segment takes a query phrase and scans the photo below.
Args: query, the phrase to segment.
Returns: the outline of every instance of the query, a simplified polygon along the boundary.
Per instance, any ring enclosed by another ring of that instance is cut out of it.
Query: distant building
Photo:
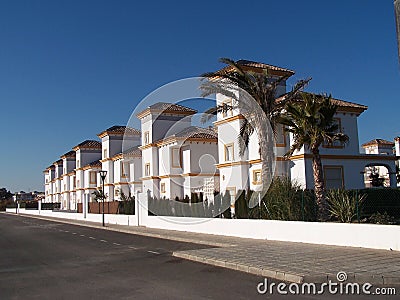
[[[364,176],[364,180],[366,187],[373,187],[373,175],[377,176],[383,179],[383,186],[390,187],[390,182],[391,174],[398,175],[398,160],[400,152],[399,145],[399,138],[397,137],[394,142],[382,139],[375,139],[365,143],[361,145],[364,149],[366,154],[371,155],[387,155],[393,157],[395,160],[396,167],[392,170],[388,169],[388,167],[384,165],[374,165],[366,167]]]
[[[34,201],[43,200],[45,195],[45,193],[36,191],[32,192],[28,192],[20,191],[21,192],[16,192],[13,197],[14,203],[17,199],[17,201]]]

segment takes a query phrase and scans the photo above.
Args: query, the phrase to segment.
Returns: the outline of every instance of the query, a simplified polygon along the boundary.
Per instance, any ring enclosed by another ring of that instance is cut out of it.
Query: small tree
[[[102,190],[97,190],[92,193],[94,195],[93,200],[97,202],[104,200],[103,199],[103,197],[105,201],[108,197],[108,194],[103,195],[103,194]]]
[[[343,144],[347,143],[349,138],[347,135],[339,131],[339,126],[335,120],[335,116],[338,106],[332,103],[331,96],[319,95],[306,93],[302,93],[302,98],[300,102],[290,103],[286,105],[284,114],[279,118],[279,122],[286,126],[286,131],[292,133],[293,137],[293,143],[290,149],[285,156],[290,157],[296,151],[300,150],[304,147],[308,148],[312,155],[312,164],[314,180],[314,184],[316,199],[318,206],[318,213],[320,221],[326,221],[328,218],[328,212],[325,194],[325,184],[323,176],[323,170],[319,148],[323,143],[332,144],[337,141]]]

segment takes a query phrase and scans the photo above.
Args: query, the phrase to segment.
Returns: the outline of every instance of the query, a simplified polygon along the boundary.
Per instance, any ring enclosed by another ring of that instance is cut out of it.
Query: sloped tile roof
[[[60,158],[74,157],[76,156],[76,152],[72,150],[66,153],[59,157],[62,157]]]
[[[368,107],[364,105],[358,104],[356,103],[343,100],[334,98],[332,97],[331,99],[332,103],[338,106],[339,107],[345,107],[357,109],[361,111],[363,111],[367,109]],[[285,94],[275,100],[278,102],[279,102],[285,99],[286,94]],[[311,93],[305,92],[303,93],[308,94],[319,96],[319,95]],[[299,96],[297,100],[300,101],[304,100]]]
[[[134,146],[136,147],[133,147],[123,152],[122,154],[127,156],[140,157],[142,156],[142,152],[139,148],[139,146]]]
[[[175,134],[166,137],[155,142],[155,144],[163,144],[164,142],[173,141],[177,139],[184,140],[198,139],[202,139],[216,141],[218,136],[216,132],[212,129],[208,128],[204,128],[195,126],[190,126],[179,132]]]
[[[74,147],[73,148],[75,151],[80,148],[88,148],[97,149],[101,149],[102,145],[99,141],[93,140],[86,140],[82,142],[81,143]]]
[[[195,126],[191,126],[187,128],[176,134],[175,135],[176,137],[183,138],[194,138],[209,139],[213,139],[217,138],[217,133],[213,130],[208,128],[204,128]]]
[[[254,68],[259,69],[275,71],[282,73],[284,73],[289,75],[293,75],[295,72],[292,70],[276,66],[269,64],[247,60],[242,59],[237,61],[236,62],[236,63],[244,67]],[[217,73],[222,74],[226,74],[232,71],[233,67],[229,66],[227,66],[216,72]]]
[[[375,145],[383,145],[394,146],[394,143],[390,141],[382,139],[374,139],[370,141],[363,144],[362,143],[362,147],[365,147]]]
[[[191,115],[197,113],[197,111],[191,108],[182,105],[164,102],[160,102],[153,104],[137,114],[138,117],[141,118],[149,113],[153,112],[160,113],[172,113],[170,114],[176,113],[188,115]]]
[[[101,164],[100,160],[96,160],[82,167],[85,169],[94,168],[101,168],[102,166],[102,162]]]
[[[139,135],[141,134],[140,130],[135,129],[135,128],[119,125],[115,125],[105,130],[98,134],[99,137],[103,137],[106,135],[114,134],[115,135],[125,135],[123,134],[132,135]]]
[[[59,165],[63,164],[63,160],[61,159],[58,160],[53,163],[55,166],[56,164]]]

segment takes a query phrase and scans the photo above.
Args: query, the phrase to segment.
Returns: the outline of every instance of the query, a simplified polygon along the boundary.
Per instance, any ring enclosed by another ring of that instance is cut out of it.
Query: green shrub
[[[371,223],[378,224],[391,225],[396,224],[395,218],[394,217],[387,214],[387,212],[385,212],[382,214],[378,212],[376,213],[375,213],[369,217],[369,222]]]
[[[249,210],[248,199],[246,196],[246,192],[243,190],[238,191],[238,193],[239,196],[236,198],[235,205],[235,218],[241,219],[245,219],[249,217]]]
[[[281,220],[290,220],[294,221],[298,220],[311,221],[316,221],[316,208],[315,199],[313,193],[308,191],[304,191],[299,184],[286,177],[275,177],[272,181],[268,191],[263,198],[260,209],[259,214],[262,218]]]
[[[357,211],[360,211],[363,203],[367,196],[366,194],[361,194],[356,191],[348,191],[341,189],[337,189],[335,190],[329,190],[327,194],[327,199],[329,207],[329,211],[332,217],[343,223],[351,223],[357,216]]]

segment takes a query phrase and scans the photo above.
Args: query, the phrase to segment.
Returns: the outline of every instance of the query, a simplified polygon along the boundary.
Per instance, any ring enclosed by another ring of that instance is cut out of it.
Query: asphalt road
[[[0,299],[254,299],[270,299],[276,296],[257,294],[256,285],[264,279],[253,275],[171,257],[172,251],[203,248],[208,246],[172,241],[66,224],[0,213]],[[320,299],[320,296],[295,296],[296,299]],[[338,299],[338,295],[323,298]]]

